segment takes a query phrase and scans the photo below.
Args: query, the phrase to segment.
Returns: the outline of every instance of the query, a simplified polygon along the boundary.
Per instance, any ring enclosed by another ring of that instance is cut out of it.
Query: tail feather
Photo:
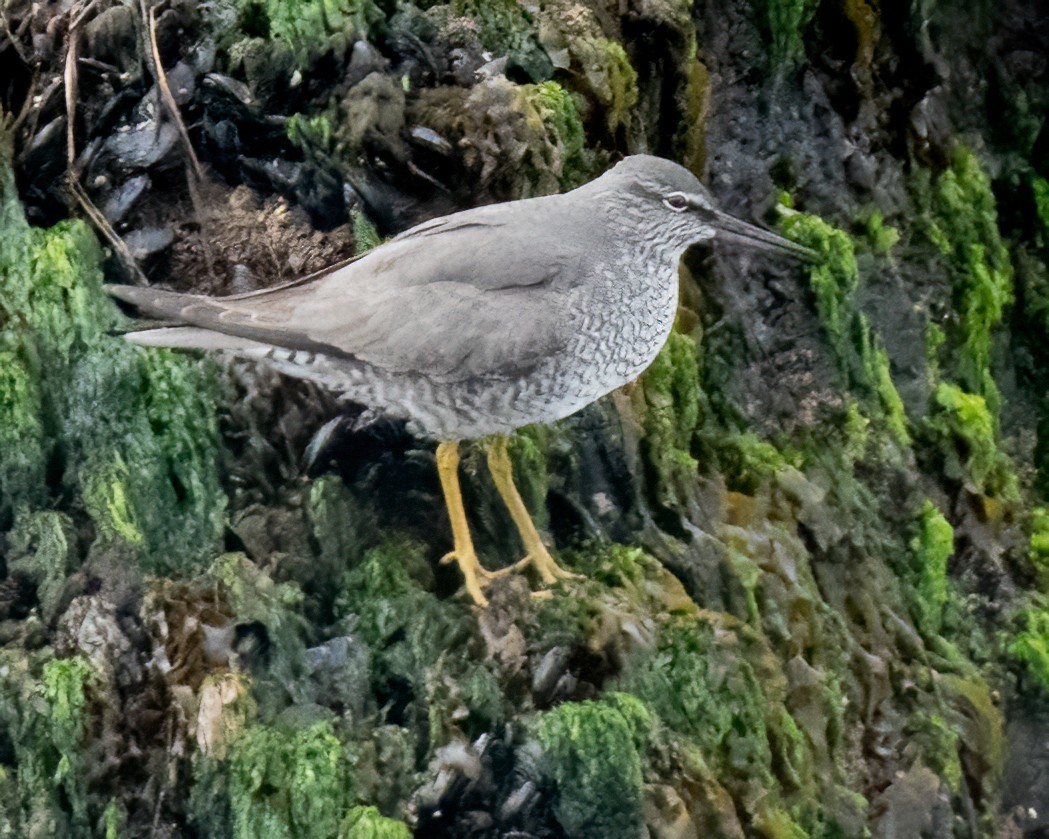
[[[142,346],[243,352],[253,350],[269,351],[273,345],[249,339],[229,335],[202,328],[178,326],[180,327],[161,327],[126,333],[124,339]]]
[[[166,320],[179,320],[181,312],[189,306],[207,299],[197,295],[185,294],[147,287],[110,284],[105,287],[110,295],[135,307],[140,313],[149,317]]]

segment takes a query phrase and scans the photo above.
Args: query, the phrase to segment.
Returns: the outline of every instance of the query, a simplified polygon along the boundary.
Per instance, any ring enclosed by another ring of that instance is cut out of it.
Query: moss
[[[948,561],[954,552],[954,532],[951,525],[931,501],[926,500],[917,523],[917,531],[910,543],[915,573],[912,602],[912,608],[917,614],[919,625],[931,635],[939,633],[945,608],[951,591],[951,585],[947,572]]]
[[[330,50],[341,56],[356,39],[368,37],[374,26],[384,19],[384,13],[373,0],[239,0],[241,28],[249,35],[283,41],[289,45],[300,64],[305,64]]]
[[[818,6],[817,0],[770,0],[757,6],[765,9],[771,42],[770,58],[774,69],[778,72],[790,72],[803,61],[805,54],[803,35]]]
[[[476,22],[482,47],[497,56],[507,56],[508,68],[521,70],[535,83],[549,78],[553,70],[553,66],[547,54],[540,44],[530,15],[523,6],[513,0],[452,0],[448,7],[451,15],[457,18],[468,18]]]
[[[1039,595],[1032,603],[1018,614],[1016,619],[1020,629],[1005,645],[1007,652],[1022,664],[1034,683],[1044,691],[1049,692],[1049,600]]]
[[[515,484],[537,527],[542,531],[549,528],[549,512],[547,506],[547,497],[549,489],[548,458],[549,440],[553,431],[548,426],[534,425],[520,429],[510,441],[509,450],[512,461]]]
[[[1029,558],[1038,580],[1039,585],[1043,593],[1049,594],[1049,508],[1043,507],[1037,507],[1032,512]]]
[[[328,722],[319,722],[307,728],[295,730],[258,725],[249,727],[235,740],[231,748],[229,793],[235,839],[255,839],[262,836],[295,839],[334,839],[352,796],[353,784],[349,765],[340,742]]]
[[[900,445],[907,445],[910,441],[904,407],[891,375],[889,358],[877,337],[873,335],[866,317],[854,306],[853,295],[860,281],[852,237],[816,216],[783,209],[783,231],[791,238],[815,250],[821,260],[810,269],[810,285],[815,295],[818,314],[827,332],[839,366],[851,388],[859,390],[870,412],[881,419]]]
[[[547,137],[561,148],[557,157],[560,163],[559,184],[561,191],[567,191],[588,181],[593,172],[592,155],[587,148],[584,128],[577,101],[577,95],[570,92],[554,81],[548,81],[524,87],[526,95],[547,129]]]
[[[660,503],[670,507],[682,503],[684,490],[682,484],[695,475],[698,464],[692,453],[692,444],[700,419],[699,365],[697,345],[692,338],[673,331],[660,353],[642,377],[645,403],[643,419],[647,444],[647,457],[658,477],[656,484]]]
[[[1031,179],[1031,183],[1035,206],[1042,230],[1044,236],[1049,237],[1049,180],[1035,175]]]
[[[352,808],[340,827],[339,839],[410,839],[411,834],[407,825],[402,822],[382,816],[377,808],[369,806],[359,806]]]
[[[713,629],[706,625],[683,620],[663,629],[656,654],[646,654],[633,663],[621,682],[622,689],[644,701],[668,728],[691,739],[711,763],[731,773],[768,781],[771,753],[764,715],[766,702],[753,672],[738,650],[729,645],[715,642]]]
[[[29,581],[35,586],[43,618],[49,622],[56,616],[61,604],[67,575],[75,569],[77,558],[77,545],[73,523],[67,515],[53,511],[22,511],[8,535],[7,571],[18,578]]]
[[[43,504],[48,494],[46,479],[48,447],[43,426],[41,397],[31,372],[15,353],[0,351],[0,529],[9,526],[17,505],[31,507]]]
[[[5,236],[21,237],[21,249],[10,243],[3,253],[20,255],[17,263],[0,265],[0,354],[12,363],[0,366],[0,440],[19,438],[19,446],[0,445],[0,527],[10,526],[13,510],[48,508],[53,500],[76,519],[87,513],[105,544],[121,543],[149,570],[187,568],[213,554],[222,528],[225,499],[219,479],[217,460],[218,435],[209,368],[164,351],[142,352],[109,335],[119,316],[102,289],[101,254],[86,225],[67,221],[48,230],[29,229],[13,221]],[[0,196],[5,218],[12,219],[17,196],[4,191]]]
[[[540,714],[536,722],[536,734],[544,752],[543,763],[547,775],[553,780],[556,790],[554,815],[568,837],[602,836],[611,839],[633,839],[643,831],[642,761],[636,742],[651,723],[650,716],[638,699],[612,695],[600,701],[570,702]]]
[[[900,236],[899,230],[895,227],[885,225],[883,214],[875,209],[868,214],[864,222],[864,227],[868,241],[875,252],[884,255],[889,255],[899,240]]]
[[[968,393],[953,384],[941,382],[934,394],[935,411],[926,422],[926,426],[943,442],[945,460],[944,473],[947,477],[965,483],[972,491],[989,495],[1008,501],[1019,500],[1019,492],[1016,475],[1007,456],[998,450],[996,439],[994,418],[984,398],[978,394]]]
[[[804,458],[800,452],[780,449],[750,432],[715,435],[709,442],[714,452],[719,470],[724,477],[727,485],[731,490],[752,495],[778,472],[789,467],[801,468]]]
[[[990,181],[973,152],[960,145],[955,152],[951,165],[928,186],[919,179],[919,201],[925,203],[926,235],[942,254],[953,288],[953,312],[948,331],[949,364],[947,371],[963,388],[984,398],[993,417],[998,415],[1000,397],[990,369],[994,331],[1013,298],[1013,272],[1008,253],[999,233],[996,204]]]

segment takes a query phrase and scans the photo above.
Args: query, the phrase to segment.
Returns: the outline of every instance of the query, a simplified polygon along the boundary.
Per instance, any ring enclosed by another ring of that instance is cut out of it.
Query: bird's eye
[[[664,198],[664,203],[671,209],[677,212],[681,212],[687,209],[689,205],[687,197],[680,193],[674,193]]]

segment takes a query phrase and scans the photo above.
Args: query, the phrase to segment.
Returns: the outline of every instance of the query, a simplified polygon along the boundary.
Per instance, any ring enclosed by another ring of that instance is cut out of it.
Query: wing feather
[[[480,208],[425,223],[329,273],[246,297],[210,298],[122,286],[111,289],[115,295],[140,307],[145,314],[228,335],[290,348],[323,352],[395,373],[411,373],[447,383],[475,378],[507,378],[524,376],[545,358],[562,353],[571,339],[571,311],[585,291],[576,280],[592,255],[583,242],[594,242],[558,216],[557,196],[514,203],[517,211],[509,215],[506,204]],[[549,230],[559,230],[561,235],[550,241]],[[526,203],[535,204],[531,213],[521,211]]]

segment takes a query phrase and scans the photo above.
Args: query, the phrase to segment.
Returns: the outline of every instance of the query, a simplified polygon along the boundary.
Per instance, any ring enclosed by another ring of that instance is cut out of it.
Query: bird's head
[[[711,195],[694,174],[681,165],[665,159],[648,155],[634,155],[624,159],[599,180],[604,180],[629,203],[643,209],[644,217],[650,222],[656,219],[660,236],[669,241],[677,249],[683,250],[689,245],[714,239],[730,241],[752,248],[784,252],[808,260],[815,260],[816,254],[807,248],[721,211],[717,208]]]

